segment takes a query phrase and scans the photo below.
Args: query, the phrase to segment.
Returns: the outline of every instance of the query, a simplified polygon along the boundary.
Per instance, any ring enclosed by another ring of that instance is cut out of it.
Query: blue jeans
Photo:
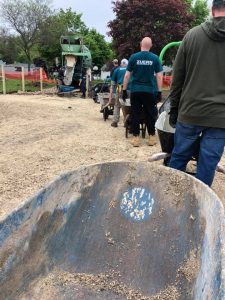
[[[185,124],[178,122],[176,126],[175,137],[174,141],[175,143],[172,154],[169,166],[173,168],[178,170],[185,171],[187,164],[191,159],[192,157],[197,155],[197,169],[196,178],[202,181],[207,185],[211,186],[215,174],[216,168],[223,154],[225,145],[225,129],[214,128],[210,127],[205,127]]]

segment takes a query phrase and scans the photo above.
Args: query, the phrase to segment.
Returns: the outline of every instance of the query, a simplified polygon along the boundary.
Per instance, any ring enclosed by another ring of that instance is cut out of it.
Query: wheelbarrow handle
[[[164,152],[160,152],[155,154],[154,154],[147,160],[150,162],[161,160],[167,158],[171,156],[171,154]],[[221,166],[223,165],[218,164],[216,170],[216,171],[221,173],[225,175],[225,167]]]
[[[225,167],[221,166],[223,165],[218,164],[216,170],[218,172],[225,174]]]
[[[161,160],[167,158],[171,156],[171,154],[165,152],[161,152],[159,153],[154,154],[147,160],[150,162]]]

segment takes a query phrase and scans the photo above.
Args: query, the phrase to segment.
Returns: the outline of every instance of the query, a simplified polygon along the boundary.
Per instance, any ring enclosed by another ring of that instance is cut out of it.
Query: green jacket
[[[171,107],[178,108],[178,121],[186,124],[220,128],[225,128],[225,17],[216,17],[190,30],[185,36],[180,46],[175,60],[172,84],[170,94]]]

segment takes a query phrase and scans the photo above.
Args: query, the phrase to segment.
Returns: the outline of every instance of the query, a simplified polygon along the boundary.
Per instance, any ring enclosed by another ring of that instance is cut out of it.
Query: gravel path
[[[100,107],[90,99],[82,100],[84,99],[72,98],[66,99],[55,96],[37,95],[0,95],[0,202],[0,219],[18,206],[23,200],[35,193],[44,186],[56,176],[67,171],[72,170],[82,165],[115,160],[147,160],[151,154],[161,151],[159,145],[152,147],[146,145],[147,140],[142,140],[142,146],[138,148],[133,148],[130,144],[129,139],[125,139],[125,131],[123,127],[122,122],[118,128],[113,128],[110,126],[111,120],[104,122],[102,116],[99,112]],[[225,204],[225,175],[217,173],[214,181],[213,188]],[[225,153],[221,163],[225,166]]]

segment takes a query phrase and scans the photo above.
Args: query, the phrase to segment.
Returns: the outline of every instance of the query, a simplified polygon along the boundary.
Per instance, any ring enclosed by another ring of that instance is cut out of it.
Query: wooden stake
[[[89,67],[86,72],[86,98],[89,97],[89,87],[91,76],[91,70]]]
[[[3,94],[6,94],[6,88],[5,75],[4,66],[2,63],[1,67],[2,73],[2,80],[3,90]]]
[[[22,67],[22,75],[21,73],[22,77],[22,91],[25,92],[25,74],[24,67]]]
[[[43,70],[44,69],[40,68],[40,91],[43,92]]]

